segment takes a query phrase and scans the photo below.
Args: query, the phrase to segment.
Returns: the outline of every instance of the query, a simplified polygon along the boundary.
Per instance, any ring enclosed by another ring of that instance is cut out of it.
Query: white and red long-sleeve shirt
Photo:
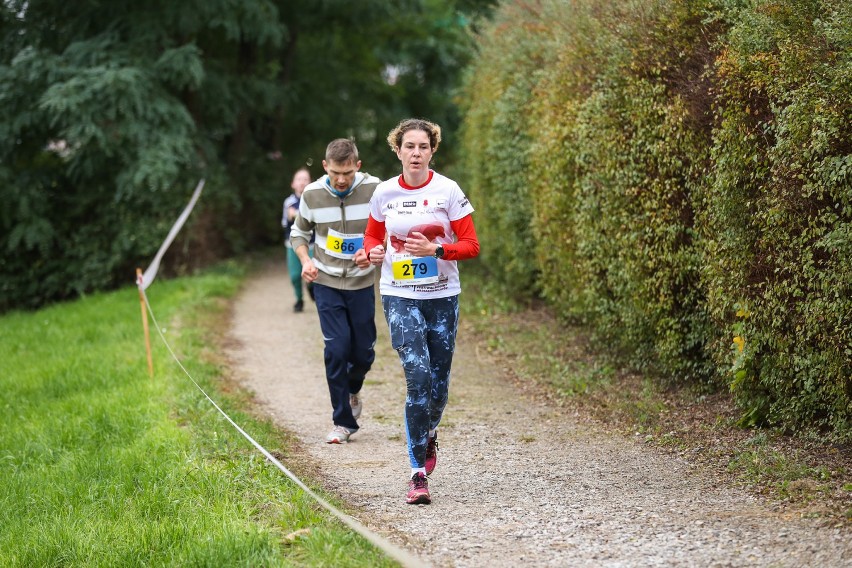
[[[364,247],[367,252],[387,239],[385,259],[381,269],[380,294],[417,299],[448,297],[461,293],[457,261],[476,257],[479,251],[479,245],[471,215],[474,210],[466,196],[456,182],[430,169],[428,181],[421,186],[413,187],[406,184],[401,175],[378,184],[370,203],[370,215],[365,233]],[[444,253],[442,260],[431,257],[413,257],[404,251],[405,239],[413,232],[422,233],[433,242],[443,245]]]

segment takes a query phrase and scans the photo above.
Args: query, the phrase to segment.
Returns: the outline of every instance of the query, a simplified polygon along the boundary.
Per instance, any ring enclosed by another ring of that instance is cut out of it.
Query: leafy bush
[[[483,33],[481,54],[465,84],[470,106],[464,126],[468,184],[485,205],[476,219],[495,275],[508,289],[537,290],[565,317],[587,323],[598,341],[621,351],[632,365],[656,371],[672,382],[730,385],[749,425],[768,422],[796,428],[807,424],[849,434],[852,405],[852,262],[850,256],[852,77],[850,3],[712,0],[678,3],[651,0],[635,3],[545,0],[534,3],[504,3],[494,24]],[[509,223],[508,210],[523,213]]]
[[[550,52],[547,48],[552,32],[529,4],[512,5],[492,23],[492,32],[480,46],[479,63],[468,78],[462,105],[466,117],[462,133],[466,193],[476,209],[477,229],[481,243],[481,258],[502,284],[513,293],[521,295],[530,294],[535,283],[534,242],[530,227],[534,197],[531,192],[529,164],[533,125],[529,112],[523,111],[531,102],[537,73]]]
[[[852,6],[813,0],[804,2],[761,2],[743,13],[730,32],[728,46],[719,61],[720,93],[718,108],[719,125],[714,134],[714,171],[707,210],[709,308],[718,328],[713,349],[721,371],[730,369],[732,389],[746,410],[745,423],[809,424],[848,431],[852,412],[852,228],[852,74]]]
[[[591,323],[601,341],[633,351],[632,362],[644,366],[653,361],[675,376],[707,377],[708,367],[703,350],[707,319],[701,310],[700,257],[694,241],[693,208],[706,159],[706,117],[711,99],[693,96],[696,87],[706,90],[702,73],[712,59],[699,19],[699,9],[656,3],[635,7],[594,2],[542,2],[539,11],[509,6],[504,17],[514,25],[496,24],[484,44],[482,60],[468,87],[474,101],[468,119],[470,140],[466,147],[472,164],[495,163],[516,167],[527,168],[513,175],[489,176],[470,166],[472,183],[489,202],[482,225],[488,247],[497,247],[501,268],[521,266],[563,315]],[[526,117],[530,150],[519,149],[523,137],[505,137],[497,129],[501,109],[511,104],[513,116]],[[506,234],[531,236],[535,241],[515,250],[492,245],[492,238]],[[515,227],[505,224],[506,211],[524,211],[523,221]],[[499,278],[532,287],[509,268],[501,271]],[[543,52],[539,58],[504,56],[509,53]],[[497,81],[495,67],[514,82],[508,86]],[[513,40],[512,29],[537,31]],[[516,91],[530,93],[527,101],[509,98]],[[530,268],[530,250],[536,250],[535,271]]]
[[[582,214],[575,189],[579,174],[577,166],[581,147],[578,141],[577,122],[585,96],[592,90],[606,61],[609,50],[604,46],[613,38],[584,4],[554,2],[547,4],[545,18],[556,26],[552,48],[555,55],[535,87],[532,111],[536,128],[530,155],[530,184],[533,201],[532,231],[535,241],[536,263],[540,268],[538,282],[541,293],[565,318],[591,323],[592,315],[585,308],[593,280],[591,272],[583,267],[581,257],[578,253],[577,217]]]

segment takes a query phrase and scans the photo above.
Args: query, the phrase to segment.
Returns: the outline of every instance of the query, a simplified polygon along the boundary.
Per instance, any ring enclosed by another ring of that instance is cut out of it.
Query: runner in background
[[[310,174],[307,168],[303,167],[295,172],[291,184],[292,192],[284,201],[283,205],[282,226],[285,232],[285,244],[287,251],[287,263],[290,279],[295,292],[296,302],[293,308],[295,312],[302,312],[304,308],[303,293],[303,283],[301,275],[301,264],[290,243],[290,229],[298,213],[300,200],[305,187],[311,182]],[[308,292],[313,297],[312,285],[308,284]],[[309,245],[309,256],[313,254],[312,246]]]
[[[361,166],[356,145],[349,139],[336,139],[327,146],[323,167],[327,174],[305,188],[291,232],[291,244],[300,261],[302,278],[314,287],[314,296],[325,343],[324,354],[326,374],[333,412],[333,428],[326,438],[327,443],[345,443],[359,428],[357,421],[362,411],[360,393],[366,376],[375,358],[374,346],[376,341],[374,284],[375,272],[363,249],[363,235],[369,214],[369,202],[380,180],[368,174],[359,172]],[[315,237],[314,258],[310,258],[308,245]]]
[[[460,285],[457,261],[477,257],[479,245],[472,218],[473,208],[456,182],[430,169],[428,165],[442,138],[439,125],[421,119],[406,119],[389,133],[388,142],[402,164],[402,175],[380,183],[370,203],[370,214],[363,245],[372,264],[381,265],[380,294],[393,348],[398,352],[406,378],[405,420],[411,473],[406,500],[410,504],[429,504],[431,500],[426,476],[431,474],[437,463],[437,429],[447,402],[451,368],[458,322]],[[384,245],[386,238],[389,246],[386,253]]]

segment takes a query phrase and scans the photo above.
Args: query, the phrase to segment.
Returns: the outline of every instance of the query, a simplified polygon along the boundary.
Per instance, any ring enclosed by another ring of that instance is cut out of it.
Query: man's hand
[[[310,283],[314,281],[317,277],[319,272],[314,263],[312,259],[308,258],[302,265],[302,269],[301,276],[304,281]]]
[[[368,258],[366,253],[362,247],[361,249],[357,250],[355,254],[353,259],[355,263],[359,268],[364,269],[369,268],[371,264],[370,260]]]

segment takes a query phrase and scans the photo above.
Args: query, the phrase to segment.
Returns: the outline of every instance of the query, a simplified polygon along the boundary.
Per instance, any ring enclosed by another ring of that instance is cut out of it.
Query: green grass
[[[733,456],[728,467],[730,471],[738,473],[741,477],[754,484],[769,484],[775,486],[782,497],[809,500],[817,493],[828,493],[831,489],[828,483],[832,477],[832,473],[824,466],[808,466],[794,454],[790,455],[775,450],[769,446],[768,437],[765,433],[759,433],[748,440],[743,449]]]
[[[479,336],[488,350],[510,360],[513,373],[524,381],[531,380],[549,387],[557,398],[577,398],[611,387],[616,371],[611,364],[589,356],[584,329],[560,325],[541,303],[517,301],[500,288],[498,283],[483,272],[483,267],[475,262],[463,266],[462,283],[464,294],[460,303],[463,319]]]
[[[134,286],[111,293],[100,294],[30,313],[9,313],[0,318],[0,526],[0,566],[393,566],[397,565],[327,513],[244,440],[203,397],[169,356],[152,326],[155,372],[152,380],[147,373],[138,294]],[[221,325],[227,298],[235,293],[246,272],[240,265],[225,264],[200,276],[158,281],[148,290],[155,315],[185,367],[228,414],[268,450],[287,456],[286,438],[269,423],[250,416],[246,394],[223,381],[223,369],[209,331]]]

